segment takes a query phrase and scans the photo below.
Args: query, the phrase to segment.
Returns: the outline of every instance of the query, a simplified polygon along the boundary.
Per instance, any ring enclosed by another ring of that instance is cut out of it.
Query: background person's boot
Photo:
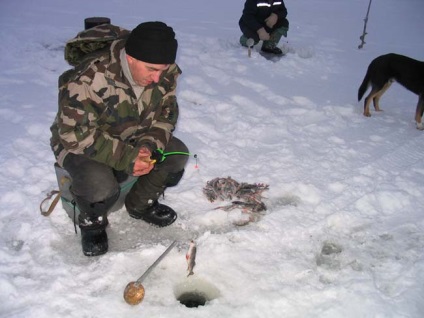
[[[261,49],[262,52],[278,55],[283,55],[283,54],[282,50],[274,45],[266,44],[264,42],[264,44]]]
[[[280,28],[274,30],[270,35],[270,39],[266,41],[263,41],[263,45],[262,46],[261,51],[277,55],[282,55],[283,53],[281,49],[277,47],[278,44],[282,36],[287,36],[287,31],[288,29],[284,27],[280,27]]]

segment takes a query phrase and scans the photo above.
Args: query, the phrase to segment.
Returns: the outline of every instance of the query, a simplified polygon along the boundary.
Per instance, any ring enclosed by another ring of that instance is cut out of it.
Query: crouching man
[[[247,46],[247,40],[250,38],[254,40],[254,46],[262,39],[263,43],[261,49],[263,52],[277,55],[281,55],[284,53],[277,46],[282,36],[287,37],[287,32],[289,28],[289,23],[286,17],[288,13],[283,0],[275,1],[269,0],[246,0],[242,14],[242,15],[239,21],[239,26],[243,34],[240,38],[240,44],[243,46]]]
[[[126,37],[113,41],[108,49],[92,53],[73,69],[66,72],[59,77],[59,109],[51,130],[51,145],[58,164],[66,170],[72,178],[71,191],[74,201],[80,212],[78,221],[81,232],[82,250],[85,256],[94,256],[106,253],[108,249],[108,240],[106,229],[108,223],[107,214],[120,195],[119,183],[130,175],[139,177],[125,198],[125,206],[130,216],[160,227],[168,226],[176,220],[178,214],[171,208],[157,201],[167,187],[176,185],[182,177],[188,156],[170,156],[165,160],[153,160],[152,153],[157,149],[167,152],[189,152],[182,141],[172,135],[178,118],[178,107],[176,93],[177,76],[182,72],[175,63],[178,44],[172,28],[161,22],[146,22],[139,25]]]

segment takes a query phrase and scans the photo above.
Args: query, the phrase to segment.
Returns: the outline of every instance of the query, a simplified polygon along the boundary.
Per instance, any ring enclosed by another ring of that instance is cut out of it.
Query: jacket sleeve
[[[241,18],[246,25],[251,29],[256,31],[263,27],[263,25],[260,20],[259,22],[257,16],[257,1],[255,0],[247,0],[245,3],[244,9]]]
[[[59,112],[57,118],[58,134],[61,143],[66,150],[72,153],[85,156],[91,159],[105,164],[115,169],[132,173],[134,162],[139,150],[110,135],[100,128],[98,121],[101,115],[106,109],[102,99],[99,95],[99,92],[95,92],[88,83],[78,80],[69,83],[60,89],[59,96]]]

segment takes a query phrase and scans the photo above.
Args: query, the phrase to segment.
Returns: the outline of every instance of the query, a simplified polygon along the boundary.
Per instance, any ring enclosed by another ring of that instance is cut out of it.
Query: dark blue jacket
[[[252,31],[256,31],[265,26],[265,19],[269,17],[273,13],[277,14],[279,22],[280,21],[286,20],[287,12],[285,5],[283,0],[276,1],[258,0],[246,0],[242,16],[240,19],[239,24],[242,31],[246,29],[250,29]]]

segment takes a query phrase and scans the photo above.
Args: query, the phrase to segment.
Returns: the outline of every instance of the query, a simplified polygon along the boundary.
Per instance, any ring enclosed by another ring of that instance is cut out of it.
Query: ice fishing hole
[[[174,291],[175,296],[178,301],[182,304],[188,308],[196,308],[200,306],[205,306],[209,302],[217,298],[220,294],[218,289],[210,283],[200,278],[190,276],[175,286]]]
[[[179,302],[189,308],[196,308],[200,306],[204,306],[206,304],[207,300],[206,296],[204,294],[196,292],[188,292],[180,295],[177,299]]]

